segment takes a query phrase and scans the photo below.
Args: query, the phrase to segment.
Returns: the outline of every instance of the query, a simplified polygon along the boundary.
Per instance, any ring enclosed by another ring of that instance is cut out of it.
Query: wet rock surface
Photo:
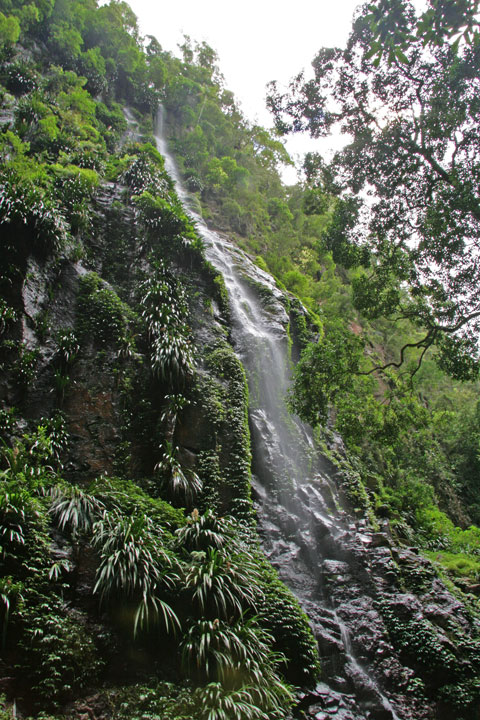
[[[327,516],[319,521],[321,532],[313,533],[305,529],[311,522],[308,507],[298,504],[295,511],[280,509],[259,494],[262,537],[267,554],[286,584],[293,589],[310,620],[318,645],[322,663],[322,682],[314,691],[303,694],[298,703],[295,718],[349,718],[355,720],[425,720],[446,716],[433,700],[414,693],[423,669],[417,659],[400,650],[388,626],[388,617],[413,628],[430,628],[440,650],[455,654],[455,645],[449,638],[455,625],[460,636],[471,637],[476,629],[466,608],[437,577],[430,562],[413,549],[394,547],[387,531],[370,532],[363,522],[343,521]],[[435,683],[448,682],[448,673],[437,669]],[[316,496],[305,486],[298,491],[299,499]],[[417,588],[414,592],[409,592],[406,586],[414,576]],[[327,480],[319,478],[319,483],[324,484]]]

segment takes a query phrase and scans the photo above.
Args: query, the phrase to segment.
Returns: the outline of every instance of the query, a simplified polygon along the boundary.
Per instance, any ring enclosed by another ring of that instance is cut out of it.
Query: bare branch
[[[367,376],[377,371],[381,372],[391,367],[395,367],[397,368],[401,367],[405,360],[405,352],[410,348],[424,348],[424,349],[421,355],[421,360],[430,346],[433,344],[436,334],[436,330],[428,332],[424,338],[414,343],[407,343],[400,349],[400,359],[398,362],[392,361],[382,366],[376,366],[368,371],[359,372],[358,374]],[[418,366],[416,371],[417,373]]]

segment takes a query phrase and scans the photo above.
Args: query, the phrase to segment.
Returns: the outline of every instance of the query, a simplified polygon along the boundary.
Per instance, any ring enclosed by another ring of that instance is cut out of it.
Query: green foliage
[[[24,343],[18,347],[18,356],[15,362],[14,367],[18,382],[21,388],[26,389],[34,380],[36,373],[36,369],[39,353],[38,349],[28,349]]]
[[[190,469],[183,469],[177,457],[179,447],[173,447],[171,441],[165,440],[161,457],[155,467],[165,478],[167,487],[172,497],[184,500],[186,504],[190,506],[202,489],[202,483],[196,472]]]
[[[186,323],[187,315],[187,308],[185,291],[162,261],[156,264],[154,272],[141,286],[142,297],[141,301],[142,317],[145,321],[148,329],[151,345],[151,363],[153,372],[162,379],[170,381],[174,385],[184,385],[192,378],[194,363],[189,329]]]
[[[478,640],[470,640],[463,636],[461,628],[455,625],[455,621],[451,619],[448,629],[450,637],[455,637],[456,649],[444,635],[440,635],[429,621],[411,616],[398,616],[394,609],[384,602],[381,607],[381,613],[392,641],[408,662],[420,676],[433,682],[435,689],[435,697],[439,696],[450,708],[455,708],[456,714],[461,720],[465,720],[470,717],[474,707],[478,700],[480,689],[478,682],[478,670],[480,666],[480,648]]]
[[[279,720],[284,716],[285,711],[292,699],[291,693],[287,687],[278,683],[276,687],[252,685],[245,685],[241,688],[236,690],[225,690],[220,683],[210,683],[204,688],[197,689],[194,697],[199,706],[199,720],[266,720],[272,718]],[[279,689],[282,694],[279,698]],[[264,708],[268,713],[264,712]]]
[[[86,533],[92,531],[94,523],[99,520],[104,510],[104,504],[94,496],[84,492],[82,489],[72,485],[61,486],[57,485],[51,490],[52,502],[49,511],[54,518],[59,528],[62,530],[68,529],[74,538],[78,533]]]
[[[7,17],[2,13],[0,11],[0,43],[2,46],[15,44],[18,40],[20,35],[20,25],[17,18],[13,16]]]
[[[166,501],[150,495],[137,484],[129,479],[116,477],[112,478],[104,475],[95,480],[89,489],[98,501],[102,502],[110,509],[120,509],[123,514],[130,515],[136,513],[150,517],[157,527],[162,529],[165,533],[183,526],[185,522],[184,516],[182,511],[173,507]]]
[[[79,329],[83,337],[88,337],[94,340],[99,346],[105,346],[112,341],[118,344],[132,342],[129,333],[129,324],[134,318],[133,312],[127,304],[120,300],[115,291],[105,283],[101,279],[96,273],[92,272],[80,277],[80,289],[77,302],[79,325]]]
[[[258,573],[254,566],[245,555],[234,557],[227,556],[221,551],[210,548],[206,551],[196,551],[192,556],[192,563],[185,576],[185,585],[191,595],[191,601],[197,612],[203,617],[220,617],[226,619],[233,616],[238,617],[248,608],[255,608],[258,591],[257,587]]]
[[[471,131],[478,121],[477,109],[470,90],[478,82],[478,53],[474,44],[450,43],[449,28],[466,18],[478,30],[478,20],[473,21],[477,3],[433,2],[419,21],[411,3],[385,1],[365,5],[356,18],[346,50],[321,48],[313,62],[314,78],[305,82],[301,75],[292,82],[289,94],[277,93],[274,84],[269,102],[281,131],[308,129],[315,138],[328,133],[335,127],[353,138],[345,149],[338,152],[328,167],[322,162],[308,164],[312,186],[328,190],[339,198],[326,236],[334,258],[348,267],[360,264],[369,265],[369,275],[355,280],[354,293],[357,307],[369,317],[410,318],[422,331],[422,337],[404,347],[416,348],[419,364],[429,349],[436,347],[435,360],[457,379],[477,379],[478,371],[477,251],[479,239],[478,198],[474,190],[476,170],[470,159],[478,156],[477,133]],[[430,29],[425,37],[426,48],[418,33],[420,24]],[[466,137],[450,151],[451,137]],[[390,44],[395,37],[400,38],[401,46]],[[371,194],[372,202],[365,203],[366,193]]]
[[[249,678],[259,683],[261,679],[262,666],[268,665],[269,647],[272,639],[262,632],[253,620],[237,622],[233,625],[229,625],[218,619],[212,620],[198,620],[191,624],[182,641],[182,661],[192,675],[201,677],[205,680],[216,680],[224,685],[230,686],[235,683],[235,677],[240,671],[245,679]]]
[[[222,465],[221,470],[224,480],[219,489],[220,500],[218,510],[222,512],[227,508],[229,513],[240,519],[251,520],[250,485],[250,441],[247,412],[248,406],[248,391],[244,369],[231,347],[226,343],[220,343],[209,351],[206,357],[207,366],[220,382],[204,404],[207,410],[212,416],[212,420],[219,430],[227,429],[225,445],[222,449]],[[222,403],[225,408],[221,410]]]
[[[130,517],[123,517],[117,513],[110,511],[94,524],[92,543],[99,553],[100,562],[96,575],[96,581],[93,592],[99,594],[101,602],[110,603],[122,599],[133,602],[135,606],[133,629],[134,635],[140,630],[159,624],[168,631],[175,631],[180,625],[178,618],[170,606],[160,595],[173,586],[178,578],[174,558],[162,544],[160,528],[154,528],[152,520],[144,515],[134,515]]]
[[[202,551],[206,552],[209,548],[219,550],[224,547],[234,534],[234,529],[230,521],[225,518],[215,516],[213,512],[209,509],[202,515],[195,509],[187,519],[186,524],[176,532],[178,547],[187,551],[187,552]]]
[[[102,668],[103,663],[99,660],[93,640],[84,627],[85,619],[80,613],[72,613],[60,598],[42,590],[32,588],[29,592],[24,592],[24,600],[16,621],[22,624],[23,632],[19,645],[20,652],[17,662],[17,669],[24,676],[28,677],[30,685],[35,693],[37,706],[52,708],[56,707],[88,684]]]
[[[112,691],[110,701],[115,708],[116,717],[127,720],[142,720],[146,715],[153,720],[167,718],[171,720],[188,720],[195,718],[196,709],[192,697],[192,687],[186,683],[153,682],[148,685],[141,685],[137,684],[116,688]]]
[[[405,53],[413,39],[420,39],[424,45],[439,46],[446,39],[456,38],[452,45],[457,50],[461,41],[471,44],[478,42],[478,0],[463,2],[455,0],[440,0],[436,2],[428,2],[422,13],[413,17],[411,13],[406,18],[402,3],[389,0],[368,4],[368,14],[365,18],[369,25],[372,37],[368,56],[374,58],[373,62],[377,67],[384,55],[390,63],[398,61],[403,64],[409,61]]]
[[[15,259],[25,251],[25,245],[29,250],[34,250],[41,254],[47,254],[59,251],[65,244],[67,237],[67,230],[64,218],[57,205],[31,182],[25,181],[13,171],[5,170],[0,177],[0,225],[5,233],[4,256],[3,263],[10,257]]]
[[[313,425],[326,418],[329,404],[338,392],[344,389],[350,382],[352,374],[358,371],[361,355],[362,344],[360,340],[339,325],[328,328],[322,339],[316,345],[312,344],[308,346],[295,370],[293,389],[290,402],[293,411],[305,420]]]
[[[189,222],[180,206],[174,207],[171,203],[160,197],[154,197],[148,191],[144,191],[141,195],[132,197],[141,214],[142,219],[148,229],[157,232],[162,236],[170,238],[187,233],[191,227]]]
[[[274,570],[263,561],[261,585],[262,594],[258,608],[258,619],[261,623],[274,638],[274,649],[279,649],[286,656],[286,667],[285,674],[289,681],[296,685],[305,686],[313,685],[317,682],[320,672],[320,665],[316,640],[311,630],[307,616],[301,609],[295,597],[279,579]]]

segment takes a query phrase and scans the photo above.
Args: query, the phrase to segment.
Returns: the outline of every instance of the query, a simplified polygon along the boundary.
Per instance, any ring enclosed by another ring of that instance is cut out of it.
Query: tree
[[[371,26],[371,7],[365,6],[356,18],[346,50],[322,49],[313,61],[314,79],[306,80],[301,74],[295,78],[287,95],[280,94],[273,83],[269,103],[281,132],[307,130],[315,137],[325,136],[335,128],[351,137],[351,142],[326,166],[319,156],[308,158],[309,184],[337,196],[334,221],[326,238],[334,254],[348,258],[350,266],[361,263],[369,268],[353,282],[356,306],[368,317],[408,318],[424,330],[422,336],[403,348],[396,367],[403,362],[407,348],[417,348],[419,364],[427,350],[436,345],[439,365],[459,379],[476,378],[479,368],[478,333],[480,329],[480,266],[477,259],[480,249],[480,164],[479,97],[480,43],[477,37],[471,44],[450,45],[447,29],[425,48],[423,39],[416,36],[418,22],[412,6],[407,2],[396,3],[397,20],[409,41],[400,55],[375,55],[375,38]]]
[[[18,41],[20,33],[20,25],[18,19],[13,16],[7,17],[2,13],[0,11],[0,46],[9,45],[13,45]]]
[[[455,37],[454,43],[457,48],[461,41],[471,44],[478,42],[480,26],[478,16],[479,0],[429,0],[425,9],[416,20],[413,27],[405,20],[404,13],[405,5],[404,0],[378,0],[369,4],[367,18],[372,34],[371,55],[379,60],[385,53],[390,62],[395,58],[404,61],[404,50],[414,38],[422,41],[424,45],[440,45],[444,37],[449,40]]]

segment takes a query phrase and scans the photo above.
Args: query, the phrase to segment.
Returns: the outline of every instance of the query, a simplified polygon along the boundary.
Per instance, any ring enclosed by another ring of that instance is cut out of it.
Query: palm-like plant
[[[271,652],[273,638],[259,627],[254,618],[246,620],[242,617],[231,625],[221,620],[198,620],[191,624],[181,643],[182,651],[182,664],[186,671],[209,680],[219,680],[224,686],[237,687],[238,683],[247,681],[261,684],[266,671],[272,676],[275,663],[283,660],[283,656]]]
[[[73,485],[67,486],[58,485],[51,489],[52,504],[49,509],[50,514],[53,516],[61,530],[69,529],[74,538],[78,533],[91,531],[95,522],[97,521],[105,510],[105,506],[99,499],[94,496],[84,492],[81,488]]]
[[[221,683],[209,683],[206,687],[197,689],[194,694],[195,703],[199,708],[199,716],[200,720],[271,720],[271,716],[266,714],[263,710],[256,705],[256,699],[255,694],[251,692],[252,688],[246,687],[233,691],[224,689]]]
[[[244,611],[249,608],[254,608],[258,597],[258,574],[246,556],[229,559],[219,551],[211,548],[205,552],[195,552],[191,554],[193,561],[186,574],[185,585],[191,594],[192,601],[202,615],[209,615],[215,617],[228,618],[232,616],[241,616]]]
[[[158,529],[154,528],[152,520],[145,515],[123,517],[115,512],[109,512],[93,525],[93,544],[100,552],[100,564],[97,571],[94,593],[99,593],[101,602],[109,602],[116,596],[135,603],[134,634],[140,629],[159,623],[163,625],[167,631],[175,631],[181,624],[172,608],[160,596],[165,590],[173,587],[178,579],[178,575],[175,560],[162,544]]]
[[[194,551],[205,551],[211,548],[219,550],[225,546],[233,537],[233,528],[231,522],[224,518],[218,517],[209,509],[202,515],[195,508],[187,519],[186,525],[176,531],[177,539],[177,546],[189,552]]]
[[[220,683],[209,683],[208,685],[197,689],[194,694],[195,705],[199,708],[199,720],[284,720],[293,701],[293,695],[289,687],[282,683],[271,686],[264,684],[260,686],[246,683],[235,689],[227,689]],[[270,681],[267,675],[266,682]]]
[[[184,470],[177,458],[179,448],[174,446],[170,441],[165,440],[163,453],[160,461],[156,464],[155,469],[161,471],[165,477],[169,489],[174,497],[179,497],[185,500],[186,503],[190,504],[202,490],[202,483],[198,475],[192,470]]]

